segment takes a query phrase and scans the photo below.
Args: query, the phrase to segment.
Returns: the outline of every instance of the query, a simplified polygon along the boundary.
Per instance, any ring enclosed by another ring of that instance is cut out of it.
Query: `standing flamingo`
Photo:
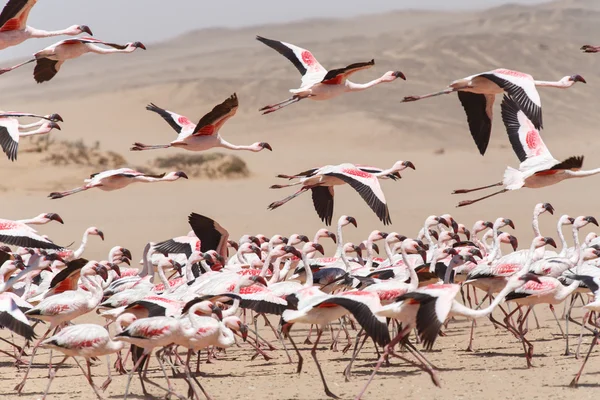
[[[297,192],[282,200],[271,203],[267,209],[273,210],[277,208],[310,189],[312,193],[314,206],[321,220],[330,226],[333,214],[333,186],[347,184],[357,191],[382,222],[386,225],[391,223],[387,203],[377,178],[401,171],[409,167],[415,169],[414,165],[409,161],[397,161],[391,168],[382,172],[373,174],[359,169],[356,165],[348,163],[324,166],[306,174],[302,173],[297,176],[304,176],[298,182],[286,185],[272,185],[272,190],[297,185],[303,185]]]
[[[106,42],[90,37],[83,37],[64,40],[56,43],[41,50],[34,54],[34,58],[11,67],[10,68],[0,69],[0,74],[4,74],[22,66],[33,62],[37,62],[34,71],[34,78],[38,84],[51,80],[58,72],[65,61],[71,59],[79,57],[87,53],[105,54],[118,53],[132,53],[138,48],[146,49],[142,43],[138,42],[132,42],[122,45]],[[98,46],[99,44],[111,47],[111,49],[106,49]]]
[[[503,119],[512,147],[521,163],[518,170],[510,167],[505,170],[503,181],[478,188],[454,190],[453,194],[460,194],[505,185],[504,189],[474,200],[461,201],[457,207],[466,206],[499,194],[512,190],[517,190],[523,187],[534,188],[540,188],[556,184],[566,179],[579,178],[600,174],[600,168],[589,170],[581,170],[583,162],[583,156],[574,156],[560,162],[553,157],[544,143],[538,130],[513,98],[505,95],[501,106]]]
[[[42,398],[45,399],[58,368],[70,357],[74,357],[73,358],[94,391],[97,397],[101,398],[98,389],[92,380],[90,359],[96,357],[107,356],[108,375],[107,380],[99,387],[104,391],[112,380],[110,370],[110,360],[108,355],[120,351],[124,343],[120,341],[113,341],[110,336],[108,331],[102,326],[94,324],[79,324],[66,327],[55,335],[45,340],[41,343],[41,347],[53,349],[65,354],[64,359],[57,364],[55,369],[50,374],[49,381],[44,394]],[[85,358],[87,367],[87,374],[75,357],[79,356]]]
[[[18,45],[26,40],[33,38],[44,38],[58,36],[62,35],[75,36],[85,32],[92,36],[92,32],[88,26],[84,25],[74,25],[62,30],[52,31],[46,31],[27,26],[28,15],[38,0],[9,0],[3,9],[0,15],[0,50],[13,46]]]
[[[493,114],[493,107],[496,95],[504,92],[514,98],[517,105],[532,122],[536,129],[543,128],[541,100],[536,88],[537,86],[544,87],[569,88],[577,82],[586,83],[585,79],[579,75],[566,76],[555,82],[534,80],[532,76],[521,72],[504,69],[496,69],[486,72],[470,76],[452,82],[447,89],[437,92],[420,96],[407,96],[401,102],[410,102],[422,99],[456,92],[466,113],[470,131],[481,155],[485,154],[490,139]]]
[[[7,112],[9,113],[0,113],[0,146],[4,152],[11,161],[15,161],[17,157],[18,146],[20,137],[25,137],[29,136],[47,134],[53,129],[62,130],[57,122],[63,120],[60,115],[54,114],[43,116],[27,113]],[[40,122],[24,125],[19,124],[18,117],[31,117],[40,118]],[[35,127],[40,127],[36,129],[24,132],[21,132],[20,129],[34,128]]]
[[[181,178],[188,179],[187,175],[181,171],[166,173],[158,175],[145,174],[135,170],[127,168],[123,168],[115,170],[108,170],[103,172],[92,174],[89,179],[84,179],[85,185],[65,192],[53,192],[48,196],[52,199],[59,199],[77,193],[94,188],[98,188],[104,191],[111,191],[121,189],[135,182],[151,183],[164,181],[165,182],[175,181]]]
[[[358,71],[370,68],[375,64],[374,60],[351,64],[343,68],[327,70],[322,66],[308,50],[299,47],[288,43],[257,36],[256,39],[275,50],[292,62],[302,76],[302,84],[300,88],[289,90],[294,96],[281,102],[263,107],[259,110],[266,114],[271,113],[306,98],[314,100],[325,100],[333,98],[347,92],[353,92],[365,90],[382,83],[391,82],[399,78],[406,80],[405,75],[399,71],[388,71],[380,78],[364,84],[358,84],[347,80],[350,75]]]
[[[265,142],[258,142],[248,146],[236,145],[228,142],[220,136],[219,131],[226,121],[235,115],[239,105],[236,93],[234,94],[221,103],[217,105],[208,113],[201,118],[198,124],[194,124],[186,117],[161,108],[153,104],[148,105],[145,109],[158,113],[178,134],[177,139],[166,145],[147,145],[137,142],[134,145],[131,149],[133,151],[160,149],[172,147],[177,147],[191,151],[202,151],[217,147],[221,147],[233,150],[245,150],[254,152],[258,152],[265,149],[272,151],[271,146]]]

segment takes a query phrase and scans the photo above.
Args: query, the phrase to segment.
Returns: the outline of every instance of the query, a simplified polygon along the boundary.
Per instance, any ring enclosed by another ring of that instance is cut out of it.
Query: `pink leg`
[[[54,192],[50,193],[48,197],[52,199],[57,199],[65,197],[74,194],[90,189],[92,187],[84,186],[82,187],[76,188],[68,191],[62,192]]]
[[[460,201],[457,207],[461,207],[473,204],[480,201],[484,200],[497,195],[502,194],[508,191],[508,189],[503,189],[501,190],[493,193],[489,195],[485,196],[472,200],[468,200]]]
[[[578,385],[578,381],[580,378],[585,366],[594,347],[595,346],[600,334],[600,331],[596,330],[594,337],[591,344],[588,352],[582,364],[580,369],[570,384],[570,387],[576,388]]]
[[[279,201],[274,202],[269,205],[268,208],[269,210],[273,210],[283,205],[311,188],[312,187],[306,186],[304,186],[295,193]]]
[[[297,95],[295,95],[290,98],[278,103],[270,105],[268,105],[259,109],[259,111],[263,111],[263,115],[271,113],[297,102],[303,99],[303,98]]]
[[[165,149],[171,147],[171,145],[170,144],[164,145],[147,145],[139,142],[135,142],[133,146],[129,149],[132,151],[142,151],[146,150]]]
[[[441,91],[423,95],[419,96],[405,96],[401,102],[411,102],[427,98],[443,95],[452,93],[456,91],[456,89],[452,88],[448,88]]]

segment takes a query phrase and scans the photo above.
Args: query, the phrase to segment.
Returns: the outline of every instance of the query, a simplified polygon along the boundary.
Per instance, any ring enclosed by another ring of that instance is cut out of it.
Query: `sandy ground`
[[[597,377],[600,372],[597,355],[592,355],[578,390],[567,387],[582,362],[572,355],[564,356],[564,342],[548,309],[538,309],[538,315],[542,328],[536,329],[532,318],[530,323],[531,331],[528,335],[535,347],[534,368],[527,369],[521,345],[515,338],[500,330],[495,330],[488,320],[480,320],[476,331],[475,352],[466,352],[470,323],[463,319],[451,322],[443,337],[439,338],[432,352],[425,354],[438,369],[442,387],[436,389],[426,373],[394,359],[391,366],[382,368],[368,389],[365,399],[395,399],[399,398],[430,399],[488,399],[492,398],[515,399],[555,399],[572,398],[589,399],[597,397]],[[305,359],[302,374],[296,375],[296,356],[292,355],[295,364],[289,364],[284,351],[276,344],[277,350],[267,352],[274,358],[267,362],[261,357],[251,360],[254,350],[242,342],[241,347],[231,347],[212,364],[201,363],[200,382],[215,399],[325,399],[320,380],[308,345],[298,345]],[[318,354],[331,390],[343,399],[352,399],[366,382],[376,361],[373,346],[365,347],[355,364],[351,381],[346,383],[342,374],[350,354],[330,350],[331,336],[326,332],[318,349]],[[94,398],[94,394],[74,362],[70,360],[58,371],[48,399]],[[41,362],[48,359],[48,354],[44,349],[33,370],[20,398],[36,399],[47,385],[47,369]],[[18,398],[11,390],[22,375],[4,355],[1,363],[3,384],[0,393],[3,398]],[[105,398],[122,398],[126,377],[113,374],[113,382],[104,394]],[[166,387],[157,363],[153,361],[149,370],[151,379],[161,386]],[[98,385],[106,379],[105,359],[92,369]],[[307,333],[305,327],[297,326],[292,330],[297,343],[302,343]],[[132,382],[132,398],[144,399],[139,381]],[[146,384],[152,398],[163,398],[165,390]],[[571,351],[575,350],[579,328],[571,326]],[[273,333],[259,321],[259,331],[264,337],[273,340]],[[185,394],[186,386],[181,379],[175,379],[176,389]],[[585,335],[582,348],[585,352],[592,337]],[[339,350],[345,345],[342,334]],[[579,309],[573,314],[580,316]]]
[[[134,153],[127,151],[133,142],[160,143],[174,139],[173,131],[158,117],[143,109],[150,101],[196,120],[235,91],[240,99],[240,110],[220,132],[233,143],[269,142],[275,151],[240,154],[251,172],[249,179],[229,180],[193,179],[154,185],[134,185],[118,192],[90,191],[60,200],[48,200],[47,193],[79,186],[97,167],[53,167],[39,162],[40,156],[22,153],[14,164],[0,156],[0,217],[20,220],[46,212],[58,212],[66,222],[38,227],[58,244],[77,246],[86,227],[97,226],[106,234],[105,242],[91,236],[85,258],[102,260],[114,244],[128,247],[137,261],[145,244],[188,233],[187,216],[193,211],[215,218],[236,239],[245,234],[312,234],[322,227],[307,194],[272,212],[265,209],[270,202],[287,196],[292,190],[269,190],[277,173],[296,173],[315,166],[347,162],[388,167],[399,159],[412,161],[418,170],[405,172],[399,182],[382,182],[394,224],[384,227],[350,187],[337,188],[334,219],[345,213],[356,217],[359,227],[345,229],[344,241],[361,242],[374,228],[415,236],[427,215],[449,213],[470,228],[475,220],[508,217],[514,221],[521,248],[527,248],[531,238],[531,211],[537,202],[552,202],[558,216],[542,216],[540,223],[543,234],[556,237],[556,220],[561,214],[598,216],[597,178],[566,182],[554,187],[509,193],[466,208],[454,208],[458,201],[470,197],[451,195],[452,190],[499,182],[507,165],[518,166],[496,109],[491,143],[485,158],[478,155],[471,140],[463,110],[455,96],[445,96],[413,104],[399,104],[402,96],[439,90],[457,78],[499,67],[531,72],[541,79],[556,79],[578,72],[589,81],[567,90],[539,89],[544,103],[544,140],[558,160],[585,153],[587,169],[598,167],[597,112],[600,57],[578,53],[578,47],[600,36],[600,8],[596,0],[566,0],[534,7],[507,6],[479,13],[401,12],[342,21],[322,20],[230,30],[220,29],[192,32],[168,43],[148,44],[148,51],[113,57],[88,56],[66,63],[52,83],[35,84],[27,67],[2,77],[3,109],[45,113],[59,112],[65,120],[63,130],[50,133],[55,140],[83,140],[89,145],[99,142],[102,149],[121,153],[133,167],[165,154],[178,154],[176,150]],[[563,345],[548,311],[538,310],[544,328],[529,332],[536,345],[535,369],[527,370],[517,340],[481,321],[475,353],[466,353],[468,323],[453,322],[428,357],[439,367],[443,389],[435,389],[426,375],[398,362],[383,370],[370,387],[368,399],[415,398],[423,399],[458,398],[591,398],[595,393],[598,363],[595,354],[577,392],[566,388],[580,362],[562,355]],[[251,360],[252,351],[247,346],[232,349],[214,364],[202,366],[204,384],[216,399],[313,399],[324,398],[319,378],[305,346],[305,369],[298,377],[281,350],[272,351],[273,361]],[[253,40],[256,33],[309,47],[325,66],[335,67],[375,57],[377,66],[356,75],[356,81],[365,82],[391,70],[400,69],[410,78],[326,102],[305,101],[263,118],[256,110],[261,106],[287,97],[287,90],[299,83],[296,71],[283,57]],[[350,399],[366,380],[374,362],[370,347],[356,364],[354,380],[346,384],[341,374],[349,355],[327,350],[318,352],[333,392]],[[74,363],[59,371],[51,392],[54,399],[94,397]],[[1,398],[17,398],[12,389],[20,376],[8,358],[0,354]],[[21,398],[36,399],[46,386],[44,365],[38,362]],[[105,396],[120,398],[126,379],[117,376]],[[100,382],[106,374],[104,365],[93,368]],[[151,376],[163,385],[153,362]],[[136,381],[131,390],[140,399],[141,390]],[[151,387],[152,394],[161,398],[165,392]],[[327,334],[321,350],[328,349],[330,338]]]

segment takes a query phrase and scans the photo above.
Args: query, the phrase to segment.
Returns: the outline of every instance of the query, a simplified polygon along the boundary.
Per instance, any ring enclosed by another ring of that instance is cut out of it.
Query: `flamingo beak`
[[[373,250],[378,254],[379,254],[379,246],[378,248],[377,244],[373,243],[372,246]]]
[[[319,252],[323,255],[324,255],[324,249],[322,245],[318,243],[313,243],[313,248]]]
[[[48,213],[44,216],[49,220],[58,222],[62,224],[64,224],[64,222],[60,216],[58,214],[54,213]]]
[[[232,240],[228,240],[228,245],[233,248],[237,251],[239,248],[239,247],[238,243]]]
[[[362,258],[362,249],[358,246],[354,245],[353,248],[353,249],[356,253],[359,258]]]
[[[597,221],[594,217],[590,216],[586,216],[584,220],[597,226],[599,226]]]
[[[108,278],[108,272],[107,268],[102,265],[98,264],[94,267],[94,270],[98,276],[102,277],[102,278],[105,282]]]
[[[140,48],[144,50],[146,50],[146,49],[145,45],[138,41],[139,42],[135,42],[131,45],[136,48]]]
[[[261,148],[266,149],[270,151],[272,151],[273,150],[269,143],[265,142],[260,142],[259,145]]]
[[[121,252],[123,256],[130,260],[132,259],[132,255],[130,251],[131,250],[129,250],[125,248],[121,248]]]
[[[49,122],[48,126],[52,129],[62,130],[61,129],[60,124],[59,126],[56,122],[52,121],[50,122]]]
[[[102,231],[98,230],[97,229],[97,234],[102,240],[103,242],[104,240],[104,233]]]
[[[513,249],[513,251],[516,251],[518,247],[518,241],[516,237],[511,235],[510,239],[510,243]]]
[[[260,247],[254,245],[253,244],[251,248],[253,252],[253,253],[257,255],[259,258],[260,259],[262,254],[261,251]]]
[[[483,224],[486,228],[491,229],[493,228],[493,223],[489,221],[484,222]]]
[[[211,307],[211,311],[216,315],[219,320],[221,320],[223,319],[222,310],[220,307],[214,304]]]
[[[413,163],[409,161],[405,161],[404,163],[403,161],[403,165],[408,168],[410,168],[414,170],[416,170],[416,169]]]
[[[175,173],[175,176],[186,179],[189,179],[187,175],[187,174],[182,171],[179,171]]]
[[[577,75],[573,75],[569,78],[574,82],[580,82],[585,84],[586,83],[587,83],[585,79],[580,75],[576,74]]]
[[[260,240],[257,237],[253,236],[249,236],[249,238],[248,238],[250,241],[258,246],[262,245],[261,244]]]
[[[476,248],[470,250],[470,254],[477,257],[481,259],[483,258],[482,254],[480,250]]]
[[[394,77],[404,79],[402,80],[406,80],[406,76],[400,71],[394,71],[392,74]]]
[[[56,113],[54,113],[48,116],[49,121],[50,120],[56,122],[64,122],[63,118],[58,114]]]
[[[352,224],[356,227],[357,227],[357,222],[355,218],[353,217],[347,217],[348,222]]]
[[[448,222],[448,220],[447,222],[444,218],[438,217],[437,216],[436,222],[437,220],[438,224],[442,224],[447,227],[449,228],[450,226]]]
[[[125,257],[121,257],[119,260],[120,263],[124,263],[128,265],[132,265],[130,263],[130,259],[129,259]]]
[[[286,246],[283,250],[299,258],[302,258],[302,253],[292,246]]]
[[[117,275],[117,276],[121,277],[120,267],[116,264],[112,264],[111,267],[111,268]]]
[[[553,238],[549,237],[545,237],[544,240],[545,244],[549,245],[555,248],[557,248],[557,246]]]
[[[328,232],[327,235],[336,245],[337,243],[337,238],[335,234],[331,232]]]
[[[455,234],[458,233],[459,227],[457,222],[453,219],[452,218],[450,223],[452,228],[452,229]]]
[[[543,208],[548,212],[553,215],[554,214],[554,210],[553,206],[549,203],[544,203]]]
[[[240,333],[244,342],[248,341],[247,340],[248,334],[248,327],[246,324],[240,323],[239,327]]]
[[[469,230],[468,229],[464,229],[464,233],[468,241],[469,240],[471,239],[471,234]]]
[[[503,221],[505,225],[509,226],[513,229],[515,229],[515,226],[512,220],[508,219],[504,219]]]
[[[309,241],[308,237],[305,235],[300,235],[299,238],[302,241],[300,242],[308,243]]]
[[[93,36],[93,34],[90,28],[86,25],[80,25],[79,28],[82,32],[82,33],[84,32],[90,35],[91,36]]]
[[[418,253],[421,257],[424,263],[428,262],[427,261],[427,253],[423,248],[419,248],[418,251]]]

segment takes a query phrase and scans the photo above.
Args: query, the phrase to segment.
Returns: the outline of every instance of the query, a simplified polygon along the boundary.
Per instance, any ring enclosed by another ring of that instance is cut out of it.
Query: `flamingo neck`
[[[39,134],[45,134],[51,131],[52,129],[49,125],[45,124],[42,124],[39,128],[32,131],[26,132],[19,132],[19,137],[24,137],[31,136]]]
[[[338,240],[336,250],[334,257],[339,258],[340,258],[343,252],[343,243],[342,230],[342,226],[339,222],[337,228],[337,238]]]
[[[568,88],[571,87],[573,83],[570,81],[540,81],[534,80],[534,82],[535,86],[542,87]]]
[[[562,223],[563,222],[559,221],[557,228],[559,239],[561,243],[561,250],[559,254],[560,257],[565,257],[568,251],[568,245],[562,229]]]
[[[597,169],[587,170],[581,170],[575,171],[571,170],[567,170],[566,173],[569,177],[576,178],[581,178],[591,176],[598,174],[600,174],[600,168],[595,168]]]
[[[249,151],[256,152],[258,151],[254,146],[250,145],[235,145],[227,141],[220,137],[219,138],[219,146],[222,147],[232,150],[244,150]]]
[[[355,83],[348,80],[346,80],[346,90],[352,92],[365,90],[384,82],[383,77],[382,77],[380,78],[379,78],[363,84]]]
[[[78,249],[74,251],[73,255],[75,259],[80,258],[84,251],[87,244],[89,234],[87,230],[86,230],[83,235],[81,244]],[[109,262],[112,262],[112,257],[110,260],[109,258]]]
[[[45,38],[59,36],[68,35],[72,36],[77,35],[73,31],[68,28],[60,30],[52,31],[41,30],[35,28],[27,27],[31,38]]]
[[[154,277],[153,270],[151,270],[151,262],[149,262],[149,253],[151,249],[153,244],[151,243],[147,243],[144,249],[143,254],[143,268],[139,276],[143,278],[144,277],[148,276],[150,274],[150,281],[153,282]],[[151,275],[150,273],[151,271],[152,273]]]
[[[533,215],[532,226],[534,233],[534,237],[541,236],[540,230],[539,227],[539,217],[540,213],[536,210]]]
[[[303,285],[304,288],[312,287],[313,285],[313,275],[312,270],[309,264],[306,252],[302,251],[302,259],[305,269],[306,279],[304,284]],[[345,259],[345,255],[343,254],[341,255],[343,260]]]
[[[164,286],[164,288],[163,295],[171,292],[171,287],[167,278],[164,272],[163,266],[159,264],[157,267],[159,277]]]
[[[123,53],[132,53],[137,48],[130,46],[129,46],[124,49],[108,48],[108,49],[100,47],[96,45],[87,43],[86,47],[90,53],[91,52],[98,54],[102,54]]]

